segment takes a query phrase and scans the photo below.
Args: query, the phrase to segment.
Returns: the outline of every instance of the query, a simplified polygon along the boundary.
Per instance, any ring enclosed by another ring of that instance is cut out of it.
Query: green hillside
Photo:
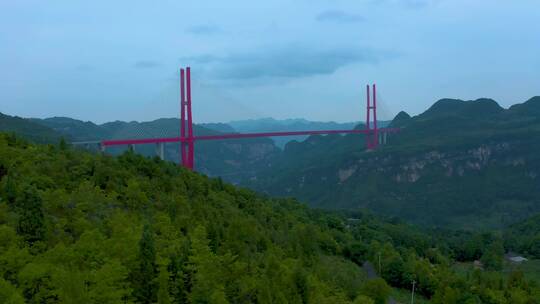
[[[0,132],[12,132],[17,134],[27,139],[37,143],[58,143],[62,137],[61,133],[57,132],[51,128],[44,126],[20,117],[12,116],[7,115],[0,113]]]
[[[106,138],[110,135],[110,132],[104,128],[89,121],[82,121],[66,117],[51,117],[53,118],[39,119],[30,119],[31,121],[55,130],[55,131],[67,136],[74,141],[85,141],[98,140]]]
[[[264,198],[252,192],[184,170],[174,164],[129,153],[116,157],[86,153],[59,146],[30,144],[10,135],[0,134],[0,303],[324,303],[385,303],[391,290],[387,283],[397,288],[409,288],[413,278],[417,283],[417,292],[435,303],[536,303],[540,290],[531,282],[525,280],[520,271],[507,274],[499,272],[503,249],[499,239],[492,235],[475,235],[459,232],[423,231],[395,220],[385,221],[365,213],[336,214],[309,209],[293,200]],[[480,257],[485,265],[486,271],[475,270],[462,274],[453,271],[451,265],[455,259],[469,261]],[[377,271],[385,279],[375,278],[364,270],[365,261],[379,266]]]
[[[367,208],[381,214],[397,216],[419,224],[471,229],[502,227],[540,212],[540,102],[540,98],[536,97],[506,110],[490,99],[467,101],[447,99],[440,100],[424,113],[411,118],[405,113],[399,114],[391,125],[401,127],[401,133],[389,136],[388,146],[381,146],[377,151],[365,151],[363,136],[324,136],[313,137],[302,143],[289,143],[282,155],[265,170],[257,173],[256,178],[244,181],[245,185],[272,195],[293,196],[305,201],[313,206],[335,209]]]
[[[540,259],[540,214],[523,221],[510,226],[505,232],[505,245],[508,249],[517,252],[527,253],[530,256]]]
[[[238,182],[249,177],[252,173],[261,169],[277,154],[278,150],[270,139],[264,138],[221,141],[203,141],[196,144],[196,157],[195,162],[197,171],[212,176],[222,176],[230,182]],[[132,139],[170,137],[179,137],[180,120],[173,118],[164,118],[146,122],[126,122],[118,121],[105,123],[100,125],[64,117],[56,117],[33,121],[52,129],[76,141],[93,141],[107,139]],[[179,144],[166,144],[164,154],[166,160],[178,162],[180,157]],[[155,145],[136,145],[136,152],[146,156],[154,156],[156,152]],[[194,125],[194,135],[215,135],[221,133],[201,125]],[[107,148],[107,152],[117,156],[128,149],[128,146]],[[93,148],[97,152],[97,147]]]
[[[339,123],[337,122],[329,122],[311,121],[304,119],[285,119],[281,120],[270,118],[261,118],[259,119],[255,119],[232,121],[228,123],[232,128],[241,133],[273,132],[303,131],[314,130],[346,130],[353,129],[356,123],[352,122]],[[304,136],[273,137],[272,139],[279,148],[283,149],[286,144],[292,141],[302,141],[308,138],[308,136]],[[380,123],[385,124],[385,121]]]

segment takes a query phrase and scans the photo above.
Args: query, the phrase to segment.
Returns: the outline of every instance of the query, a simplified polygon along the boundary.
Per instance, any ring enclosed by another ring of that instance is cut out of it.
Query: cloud
[[[352,23],[364,21],[364,19],[361,15],[351,14],[343,11],[337,10],[327,10],[317,15],[316,20],[322,22],[327,22],[348,23]]]
[[[140,60],[142,61],[137,61],[134,65],[135,68],[142,69],[147,69],[154,68],[160,66],[160,65],[158,62],[150,60]]]
[[[93,67],[91,65],[87,64],[80,64],[75,67],[75,70],[80,71],[89,71],[93,70]]]
[[[373,0],[372,3],[379,5],[383,4],[387,4],[398,5],[405,8],[410,9],[421,9],[436,4],[442,0]]]
[[[407,8],[414,9],[418,9],[426,7],[434,3],[436,1],[430,0],[403,0],[402,5]]]
[[[351,64],[360,62],[367,63],[375,63],[387,55],[378,55],[371,49],[354,47],[329,49],[317,49],[313,47],[296,47],[289,46],[280,48],[261,48],[256,52],[231,54],[223,57],[207,55],[185,58],[181,60],[202,67],[215,77],[224,80],[247,80],[277,78],[299,78],[319,75],[332,74],[341,68]]]
[[[196,35],[210,35],[218,33],[221,31],[220,28],[214,25],[196,25],[198,26],[193,26],[185,30],[189,33]]]

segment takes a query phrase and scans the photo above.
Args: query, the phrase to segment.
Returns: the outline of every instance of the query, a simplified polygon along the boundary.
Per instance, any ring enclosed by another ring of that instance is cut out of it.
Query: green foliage
[[[19,295],[28,303],[64,302],[69,303],[202,303],[271,303],[315,299],[341,299],[348,304],[356,294],[355,287],[363,282],[362,269],[339,256],[345,233],[318,224],[318,216],[294,201],[265,199],[249,191],[237,189],[219,180],[211,180],[184,170],[171,163],[152,160],[130,153],[115,158],[78,152],[66,147],[36,146],[0,133],[0,163],[6,170],[0,181],[0,274],[6,283],[2,285],[2,296],[17,299]],[[334,259],[343,265],[338,273],[331,272]],[[323,292],[315,294],[315,285]],[[317,261],[331,259],[324,263]]]
[[[4,169],[0,186],[0,302],[24,303],[295,303],[382,303],[389,295],[389,286],[408,288],[415,279],[418,293],[441,303],[455,300],[459,303],[500,300],[506,303],[525,300],[531,303],[538,296],[538,287],[518,273],[505,274],[489,271],[455,271],[450,267],[456,258],[477,258],[499,252],[500,247],[493,245],[497,239],[490,235],[420,229],[394,220],[384,220],[367,213],[336,213],[310,209],[291,199],[272,199],[185,170],[173,164],[128,153],[115,157],[85,153],[67,148],[32,145],[8,135],[0,134],[0,163]],[[375,265],[376,272],[366,269],[365,263]],[[377,278],[379,255],[381,262],[381,278]]]
[[[373,299],[375,304],[385,304],[390,294],[391,289],[384,280],[380,279],[373,279],[366,282],[363,288],[362,292],[366,295]]]
[[[269,138],[251,138],[236,142],[232,144],[222,141],[202,141],[197,144],[197,150],[196,161],[197,171],[213,176],[226,175],[228,180],[237,182],[242,178],[248,178],[252,173],[267,165],[268,161],[280,151]],[[147,122],[126,122],[116,121],[98,125],[91,122],[86,122],[65,117],[54,117],[45,119],[34,119],[30,121],[40,127],[50,128],[66,137],[76,141],[95,141],[104,139],[125,138],[140,138],[173,137],[177,136],[180,123],[179,119],[159,119]],[[222,133],[234,133],[235,130],[219,128],[215,130],[206,125],[194,125],[194,135],[214,135]],[[166,160],[178,161],[179,150],[178,145],[165,145],[164,154]],[[136,152],[146,156],[156,156],[155,145],[137,145]],[[125,147],[109,147],[106,152],[117,156],[129,149]],[[97,144],[86,148],[97,151]],[[0,131],[2,125],[0,117]]]
[[[497,240],[492,243],[485,251],[481,258],[481,261],[486,269],[491,270],[502,270],[503,265],[504,253],[504,248],[502,242]]]
[[[157,295],[157,299],[158,304],[171,304],[171,299],[169,293],[169,282],[170,276],[168,271],[166,267],[162,266],[159,271],[159,275],[158,279],[159,289]]]
[[[45,230],[44,223],[44,219],[42,201],[35,186],[27,186],[24,187],[16,200],[16,208],[19,214],[17,226],[17,232],[24,237],[26,241],[32,244],[37,241],[40,241],[44,239]]]
[[[156,278],[158,272],[156,262],[156,252],[154,244],[154,236],[149,225],[145,225],[143,229],[142,236],[139,242],[139,253],[137,259],[139,263],[133,276],[134,290],[134,295],[138,302],[143,303],[153,303],[157,298]]]
[[[293,196],[313,206],[331,209],[351,209],[362,208],[387,216],[396,216],[416,224],[457,229],[480,230],[491,228],[501,228],[524,219],[535,213],[540,213],[540,186],[537,175],[540,170],[540,119],[538,98],[534,98],[519,106],[504,110],[494,100],[482,99],[471,101],[444,99],[437,102],[425,112],[412,118],[402,112],[396,116],[391,125],[402,128],[398,134],[388,134],[388,144],[373,151],[366,151],[364,135],[346,135],[312,136],[303,142],[291,142],[271,164],[256,174],[256,178],[244,179],[241,184],[274,196]]]
[[[53,129],[30,120],[21,118],[16,116],[11,116],[0,113],[0,132],[11,132],[15,133],[20,136],[32,141],[39,143],[58,143],[61,137],[60,133],[53,130]]]
[[[211,302],[220,303],[226,301],[223,297],[224,284],[220,282],[223,277],[222,268],[220,258],[215,255],[210,249],[209,242],[206,231],[205,226],[197,226],[192,233],[190,237],[191,246],[188,261],[189,267],[186,269],[189,271],[192,285],[190,300],[193,303],[213,303]]]
[[[509,249],[517,252],[521,252],[530,256],[540,259],[540,215],[536,215],[524,221],[511,226],[504,231],[504,246]]]
[[[372,299],[368,297],[363,295],[359,295],[358,298],[357,296],[353,302],[353,304],[375,304],[375,303]]]
[[[0,278],[0,303],[11,304],[24,304],[25,302],[23,297],[17,289],[11,284],[7,281],[2,278]]]

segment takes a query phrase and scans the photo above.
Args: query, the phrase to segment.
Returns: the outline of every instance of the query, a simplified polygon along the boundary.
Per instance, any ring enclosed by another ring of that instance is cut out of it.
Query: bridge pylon
[[[377,124],[377,110],[376,103],[377,99],[376,94],[376,86],[374,83],[372,86],[372,96],[370,96],[370,87],[368,84],[366,87],[367,100],[366,115],[366,149],[371,150],[376,149],[379,143],[379,130]],[[373,120],[371,123],[371,113],[373,116]]]
[[[186,67],[186,69],[180,69],[180,109],[181,111],[180,115],[181,119],[180,134],[180,164],[189,169],[190,170],[194,170],[194,141],[193,130],[192,113],[191,82],[191,76],[190,67]]]

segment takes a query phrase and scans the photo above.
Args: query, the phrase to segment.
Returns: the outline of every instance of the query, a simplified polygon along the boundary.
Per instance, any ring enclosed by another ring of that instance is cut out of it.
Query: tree
[[[169,273],[166,266],[161,266],[159,272],[159,279],[158,277],[159,287],[157,296],[158,300],[158,304],[170,304],[171,300],[169,294]]]
[[[35,187],[27,184],[23,189],[19,197],[16,201],[17,208],[19,215],[17,226],[17,231],[28,243],[32,244],[37,241],[43,240],[45,233],[44,220],[44,216],[42,208],[43,203]]]
[[[380,278],[375,278],[377,279],[368,280],[365,284],[362,289],[362,293],[374,300],[375,304],[385,304],[389,296],[391,289],[388,285],[384,280]]]
[[[210,298],[210,304],[227,304],[229,303],[226,297],[223,286],[218,286],[218,288],[213,291],[212,292]]]
[[[353,304],[373,304],[375,303],[372,299],[368,297],[363,295],[359,295],[354,299]]]
[[[17,196],[17,188],[13,178],[12,177],[8,175],[5,180],[5,182],[3,192],[3,197],[7,202],[9,205],[13,205],[15,203]]]
[[[187,294],[186,281],[189,281],[184,274],[184,269],[183,268],[187,258],[188,254],[186,252],[185,256],[182,254],[173,255],[171,258],[171,262],[169,263],[167,271],[170,275],[170,280],[169,284],[172,297],[175,304],[183,304],[188,303],[187,298]]]
[[[535,303],[533,302],[529,302],[529,298],[526,292],[520,289],[517,289],[515,288],[509,291],[510,295],[509,302],[513,304],[518,304]]]
[[[189,259],[189,267],[192,289],[189,298],[191,303],[227,303],[224,293],[219,290],[223,290],[223,285],[220,281],[221,275],[220,263],[218,258],[210,249],[205,227],[200,225],[195,228],[190,237],[191,241],[191,247]]]
[[[7,281],[2,278],[0,278],[0,303],[11,304],[23,304],[25,303],[24,299],[20,293],[18,292],[16,288]]]
[[[485,251],[481,258],[481,261],[486,269],[491,270],[501,270],[503,265],[504,248],[501,240],[497,240],[492,242]]]
[[[133,293],[138,302],[143,303],[154,303],[157,298],[156,277],[157,273],[156,256],[154,241],[153,232],[148,224],[146,224],[143,229],[142,236],[139,242],[138,266],[133,276],[133,281],[134,289]]]
[[[52,284],[55,288],[55,294],[57,294],[60,302],[68,304],[89,303],[89,296],[85,286],[87,274],[83,272],[70,269],[59,268],[54,271],[52,277]]]
[[[67,145],[66,141],[64,137],[61,137],[59,143],[59,149],[63,151],[67,150]]]
[[[445,287],[441,286],[441,287],[435,294],[432,299],[433,303],[440,304],[459,304],[459,301],[458,292],[454,289],[450,287]]]
[[[93,276],[92,280],[93,282],[89,291],[89,298],[95,303],[124,303],[123,299],[127,298],[131,293],[127,279],[129,274],[128,269],[121,264],[118,260],[111,260],[104,265],[99,269],[93,271]]]

